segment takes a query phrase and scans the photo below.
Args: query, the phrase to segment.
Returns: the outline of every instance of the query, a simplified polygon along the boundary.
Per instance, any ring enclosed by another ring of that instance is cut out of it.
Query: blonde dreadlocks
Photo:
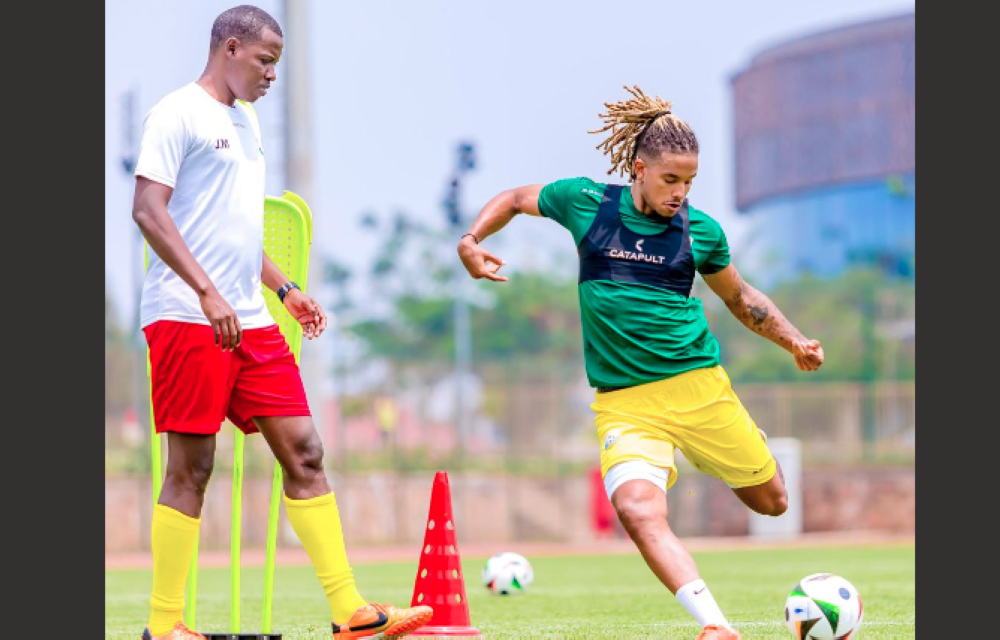
[[[693,132],[685,122],[672,114],[672,103],[658,97],[646,96],[638,86],[631,87],[623,86],[634,97],[627,100],[603,104],[609,111],[598,115],[607,123],[602,129],[591,131],[587,133],[601,133],[611,130],[611,135],[596,147],[611,157],[612,167],[607,173],[611,174],[617,171],[623,176],[628,169],[631,179],[635,179],[634,162],[639,152],[647,153],[658,156],[663,151],[687,153],[698,153],[699,149],[697,140]]]

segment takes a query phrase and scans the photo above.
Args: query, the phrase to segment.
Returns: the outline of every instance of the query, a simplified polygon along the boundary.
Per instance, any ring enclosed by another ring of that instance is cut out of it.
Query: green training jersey
[[[612,267],[596,268],[588,261],[586,278],[583,267],[578,288],[587,376],[592,387],[614,387],[635,385],[668,378],[693,369],[719,365],[719,345],[709,329],[700,300],[685,295],[683,286],[671,288],[646,283],[660,283],[654,276],[635,278],[611,276],[620,265],[630,266],[620,260]],[[669,263],[661,269],[664,258],[642,253],[643,243],[664,237],[673,223],[675,232],[683,227],[684,247],[677,247],[677,254],[685,253],[689,282],[693,281],[694,269],[703,274],[714,274],[729,265],[730,255],[726,237],[719,223],[703,212],[688,205],[673,217],[647,216],[637,209],[627,186],[621,191],[617,218],[608,224],[595,224],[607,185],[583,177],[552,182],[542,189],[539,198],[539,211],[569,230],[582,256],[596,252],[584,248],[615,242],[619,248],[604,251],[610,256],[635,261],[647,272],[671,268]],[[627,235],[630,246],[620,244]]]

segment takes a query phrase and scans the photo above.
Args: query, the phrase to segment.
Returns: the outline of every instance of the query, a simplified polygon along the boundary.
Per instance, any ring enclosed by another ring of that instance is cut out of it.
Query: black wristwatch
[[[290,281],[282,286],[276,292],[279,299],[283,304],[285,296],[293,289],[297,289],[301,290],[299,286],[294,282]]]

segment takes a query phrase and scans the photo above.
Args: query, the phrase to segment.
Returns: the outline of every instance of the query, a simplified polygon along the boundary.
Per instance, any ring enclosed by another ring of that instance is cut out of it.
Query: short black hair
[[[231,37],[235,37],[247,42],[259,41],[264,28],[269,29],[279,36],[283,37],[282,31],[276,20],[264,10],[252,5],[240,5],[227,10],[219,15],[214,22],[211,33],[211,48],[215,49],[219,44]]]

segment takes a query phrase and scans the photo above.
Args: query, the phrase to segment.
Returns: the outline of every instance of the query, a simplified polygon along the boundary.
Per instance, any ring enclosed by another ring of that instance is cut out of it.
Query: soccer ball
[[[511,552],[505,552],[489,558],[483,570],[482,575],[483,583],[490,592],[495,595],[508,595],[521,593],[533,582],[533,570],[527,559],[519,554]]]
[[[785,613],[786,624],[796,640],[847,640],[854,638],[862,620],[862,604],[858,592],[851,583],[842,577],[827,573],[817,573],[803,578],[794,588],[786,600]]]

